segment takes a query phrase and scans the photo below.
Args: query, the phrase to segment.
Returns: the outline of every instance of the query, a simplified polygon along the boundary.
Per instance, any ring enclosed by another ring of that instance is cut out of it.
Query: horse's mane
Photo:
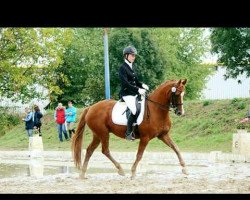
[[[164,82],[160,85],[153,91],[152,90],[151,94],[154,92],[158,92],[156,91],[160,90],[170,84],[172,84],[178,81],[176,80],[168,80]]]

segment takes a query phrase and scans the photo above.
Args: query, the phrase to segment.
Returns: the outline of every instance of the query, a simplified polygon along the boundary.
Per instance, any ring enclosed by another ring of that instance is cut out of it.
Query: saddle
[[[129,115],[131,111],[130,110],[127,106],[123,99],[122,98],[118,101],[117,101],[112,110],[112,121],[114,124],[121,125],[127,125],[127,120]],[[136,101],[136,115],[135,113],[136,120],[136,124],[139,125],[140,125],[143,120],[144,113],[145,107],[145,97],[143,96],[137,96]]]

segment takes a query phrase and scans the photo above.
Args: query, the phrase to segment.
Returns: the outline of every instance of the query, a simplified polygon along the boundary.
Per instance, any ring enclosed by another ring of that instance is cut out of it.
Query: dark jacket
[[[34,126],[41,125],[41,119],[43,116],[43,115],[40,111],[36,111],[34,114]]]
[[[24,120],[25,122],[25,128],[26,130],[33,129],[34,125],[33,116],[33,112],[29,112]]]
[[[142,88],[142,84],[143,83],[139,82],[136,72],[130,68],[130,67],[125,61],[121,66],[119,70],[119,76],[121,83],[121,89],[119,95],[120,99],[123,96],[131,95],[135,95],[139,94],[138,92],[139,88]]]

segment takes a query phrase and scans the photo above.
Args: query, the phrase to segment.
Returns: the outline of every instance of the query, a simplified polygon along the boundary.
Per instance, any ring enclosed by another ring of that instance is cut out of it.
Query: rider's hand
[[[139,88],[138,92],[142,95],[144,95],[146,92],[146,90],[141,88]]]
[[[142,86],[144,89],[149,90],[149,89],[148,85],[147,85],[143,83]]]

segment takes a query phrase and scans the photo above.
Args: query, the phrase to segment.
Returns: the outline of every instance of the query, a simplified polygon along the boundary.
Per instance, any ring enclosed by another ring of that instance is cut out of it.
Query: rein
[[[170,104],[166,105],[163,105],[159,103],[148,98],[148,95],[145,95],[145,98],[146,100],[151,102],[155,104],[162,109],[168,111],[173,111],[169,108],[177,108],[178,105],[183,105],[183,103],[176,103],[176,100],[173,99],[177,97],[176,96],[175,92],[172,92],[171,95],[171,100]],[[149,119],[150,111],[149,112],[148,102],[147,104],[147,119]]]
[[[148,96],[146,96],[146,100],[151,102],[155,104],[159,107],[164,110],[168,110],[169,112],[169,107],[171,106],[167,105],[163,105],[148,98]]]
[[[159,107],[164,110],[167,110],[172,111],[168,109],[171,108],[169,107],[175,108],[179,105],[183,105],[183,103],[173,103],[173,97],[174,99],[173,95],[174,94],[174,96],[176,96],[174,92],[173,94],[172,92],[171,97],[171,103],[168,105],[163,105],[157,102],[150,99],[149,99],[147,95],[145,96],[146,100],[147,100],[155,104]]]
[[[148,98],[148,95],[146,95],[145,98],[147,101],[148,102],[149,101],[155,104],[162,109],[168,111],[172,111],[169,109],[169,105],[163,105]],[[147,102],[147,108],[146,106],[147,110],[147,120],[149,120],[150,112],[149,107]]]

